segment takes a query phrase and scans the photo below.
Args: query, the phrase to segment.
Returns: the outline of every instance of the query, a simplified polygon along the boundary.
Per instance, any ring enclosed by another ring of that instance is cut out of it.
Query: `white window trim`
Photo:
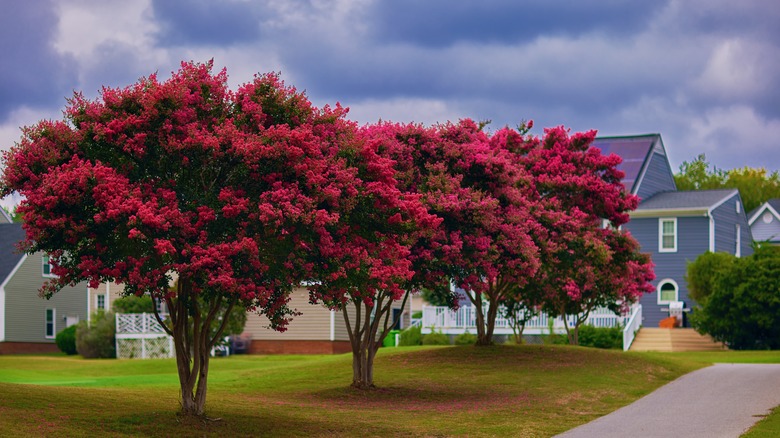
[[[95,297],[95,309],[98,310],[106,310],[106,295],[104,294],[96,294]],[[103,298],[103,307],[100,307],[100,298]]]
[[[668,304],[674,301],[679,301],[679,287],[675,280],[668,278],[660,281],[659,282],[656,288],[657,296],[657,304]],[[675,300],[661,301],[661,286],[667,283],[669,283],[673,285],[675,289]]]
[[[672,253],[677,252],[678,246],[678,236],[677,217],[673,218],[659,218],[658,235],[658,253]],[[674,236],[674,244],[672,248],[664,248],[663,243],[663,226],[664,222],[669,222],[673,222]]]
[[[47,278],[54,278],[58,277],[55,274],[51,273],[52,269],[52,267],[50,261],[50,256],[44,254],[41,258],[42,261],[41,270],[42,277]],[[46,275],[44,267],[49,264],[49,274],[47,274]]]
[[[741,228],[740,224],[736,224],[736,230],[735,228],[736,235],[735,256],[737,257],[741,257]]]
[[[57,317],[56,314],[56,308],[46,308],[44,315],[45,319],[44,324],[44,334],[46,339],[55,339],[57,331],[56,326]],[[46,318],[46,317],[50,309],[52,312],[52,336],[47,333],[48,320]]]
[[[736,213],[741,213],[741,203],[738,199],[736,202]]]

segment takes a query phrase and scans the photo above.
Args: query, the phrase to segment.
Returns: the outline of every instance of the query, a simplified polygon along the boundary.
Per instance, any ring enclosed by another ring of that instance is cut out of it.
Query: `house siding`
[[[249,313],[244,333],[250,333],[253,340],[313,340],[330,341],[330,310],[323,306],[309,304],[309,292],[303,288],[297,288],[292,292],[288,306],[303,314],[293,317],[285,332],[279,332],[268,328],[269,322],[266,316],[255,313]],[[337,314],[336,323],[339,319]]]
[[[658,253],[659,218],[634,218],[624,226],[638,241],[643,252],[650,253],[655,267],[656,279],[652,282],[656,289],[651,293],[645,295],[639,300],[643,307],[644,327],[657,327],[661,319],[668,317],[668,305],[658,303],[658,296],[657,287],[660,282],[667,279],[673,279],[678,285],[678,299],[686,303],[686,307],[691,307],[692,301],[688,296],[687,284],[684,277],[688,263],[709,249],[709,217],[677,217],[677,251],[672,253]]]
[[[309,295],[307,290],[303,288],[293,290],[289,305],[302,313],[292,319],[285,332],[278,332],[267,328],[269,322],[267,318],[254,313],[249,313],[244,333],[251,334],[252,340],[297,341],[331,341],[330,332],[331,311],[322,305],[309,305]],[[349,341],[349,336],[342,312],[337,312],[333,315],[334,321],[334,341]],[[402,315],[401,327],[408,327],[411,321],[411,300],[407,300],[406,308]],[[350,321],[354,321],[354,306],[349,305],[347,311],[351,318]],[[401,301],[394,303],[393,308],[401,308]]]
[[[653,152],[647,165],[647,169],[643,177],[637,190],[637,195],[642,199],[647,199],[658,193],[677,190],[669,165],[665,156],[657,152]]]
[[[758,216],[751,227],[752,235],[756,242],[762,242],[766,241],[775,242],[780,241],[780,221],[773,214],[771,222],[767,223],[763,222],[763,213],[769,210],[766,210]]]
[[[87,319],[87,286],[85,282],[73,287],[67,287],[56,293],[51,299],[47,300],[39,297],[38,291],[47,279],[42,274],[42,253],[37,253],[27,257],[5,287],[5,342],[32,342],[53,343],[54,339],[46,338],[46,309],[56,309],[55,322],[55,333],[65,328],[65,317],[74,317],[81,321]]]
[[[735,254],[736,248],[736,226],[740,225],[740,246],[741,256],[746,256],[752,254],[752,236],[744,210],[741,206],[739,213],[736,209],[736,204],[738,201],[742,205],[741,199],[737,193],[711,212],[715,225],[715,252],[726,252],[730,254]]]
[[[113,283],[102,283],[98,288],[89,288],[89,312],[94,313],[97,309],[97,296],[102,295],[106,296],[106,310],[108,311],[112,310],[112,306],[115,300],[121,298],[124,290],[124,285]]]

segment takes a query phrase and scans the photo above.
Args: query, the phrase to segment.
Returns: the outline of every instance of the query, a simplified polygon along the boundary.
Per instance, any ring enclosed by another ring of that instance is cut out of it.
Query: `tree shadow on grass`
[[[532,396],[527,393],[496,392],[494,388],[475,389],[471,388],[465,390],[454,382],[448,385],[415,382],[415,387],[403,386],[391,386],[375,388],[370,390],[359,390],[351,387],[333,388],[301,395],[298,399],[314,407],[332,407],[345,410],[375,410],[379,412],[387,410],[414,412],[463,412],[482,411],[510,406],[520,406],[533,403]]]

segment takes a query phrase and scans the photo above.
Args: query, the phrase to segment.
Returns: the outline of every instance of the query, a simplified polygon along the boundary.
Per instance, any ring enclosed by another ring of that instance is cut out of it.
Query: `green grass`
[[[223,419],[215,422],[179,418],[178,382],[173,360],[91,360],[62,356],[0,356],[0,435],[49,436],[411,436],[550,436],[597,418],[631,402],[683,374],[715,362],[744,361],[780,362],[780,354],[751,353],[697,354],[628,353],[563,346],[500,346],[485,348],[467,347],[407,347],[379,350],[375,372],[376,391],[351,390],[351,356],[234,356],[211,361],[207,415]]]
[[[746,438],[774,438],[780,436],[780,407],[775,407],[769,415],[760,421],[746,433],[741,436]]]

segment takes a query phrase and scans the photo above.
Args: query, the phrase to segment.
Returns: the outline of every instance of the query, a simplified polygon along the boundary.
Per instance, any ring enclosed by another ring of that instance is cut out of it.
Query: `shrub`
[[[422,345],[422,341],[421,326],[414,326],[408,328],[404,330],[400,333],[399,342],[399,346],[409,346]]]
[[[414,311],[412,314],[412,319],[421,319],[422,317],[422,311]]]
[[[77,354],[76,341],[76,335],[77,325],[72,325],[60,331],[56,336],[55,341],[58,348],[63,352],[69,355],[73,355]]]
[[[427,334],[422,337],[422,345],[450,345],[450,340],[448,336],[440,332],[435,332]]]
[[[97,311],[92,317],[90,324],[84,321],[78,324],[76,331],[76,348],[79,354],[86,358],[112,358],[116,357],[115,344],[115,321],[114,314],[110,312]]]
[[[154,312],[154,304],[152,298],[148,295],[139,296],[131,295],[116,299],[112,305],[114,312],[119,313],[150,313]]]
[[[463,333],[456,336],[454,340],[454,345],[472,345],[476,344],[477,336],[467,331]]]
[[[583,325],[579,327],[578,340],[580,346],[591,347],[606,349],[622,349],[623,335],[621,327],[596,327],[589,325]]]
[[[693,326],[697,331],[709,334],[717,341],[724,342],[732,349],[740,350],[749,349],[780,349],[780,248],[760,246],[756,248],[754,254],[734,260],[729,267],[717,271],[712,281],[711,295],[689,316]]]

